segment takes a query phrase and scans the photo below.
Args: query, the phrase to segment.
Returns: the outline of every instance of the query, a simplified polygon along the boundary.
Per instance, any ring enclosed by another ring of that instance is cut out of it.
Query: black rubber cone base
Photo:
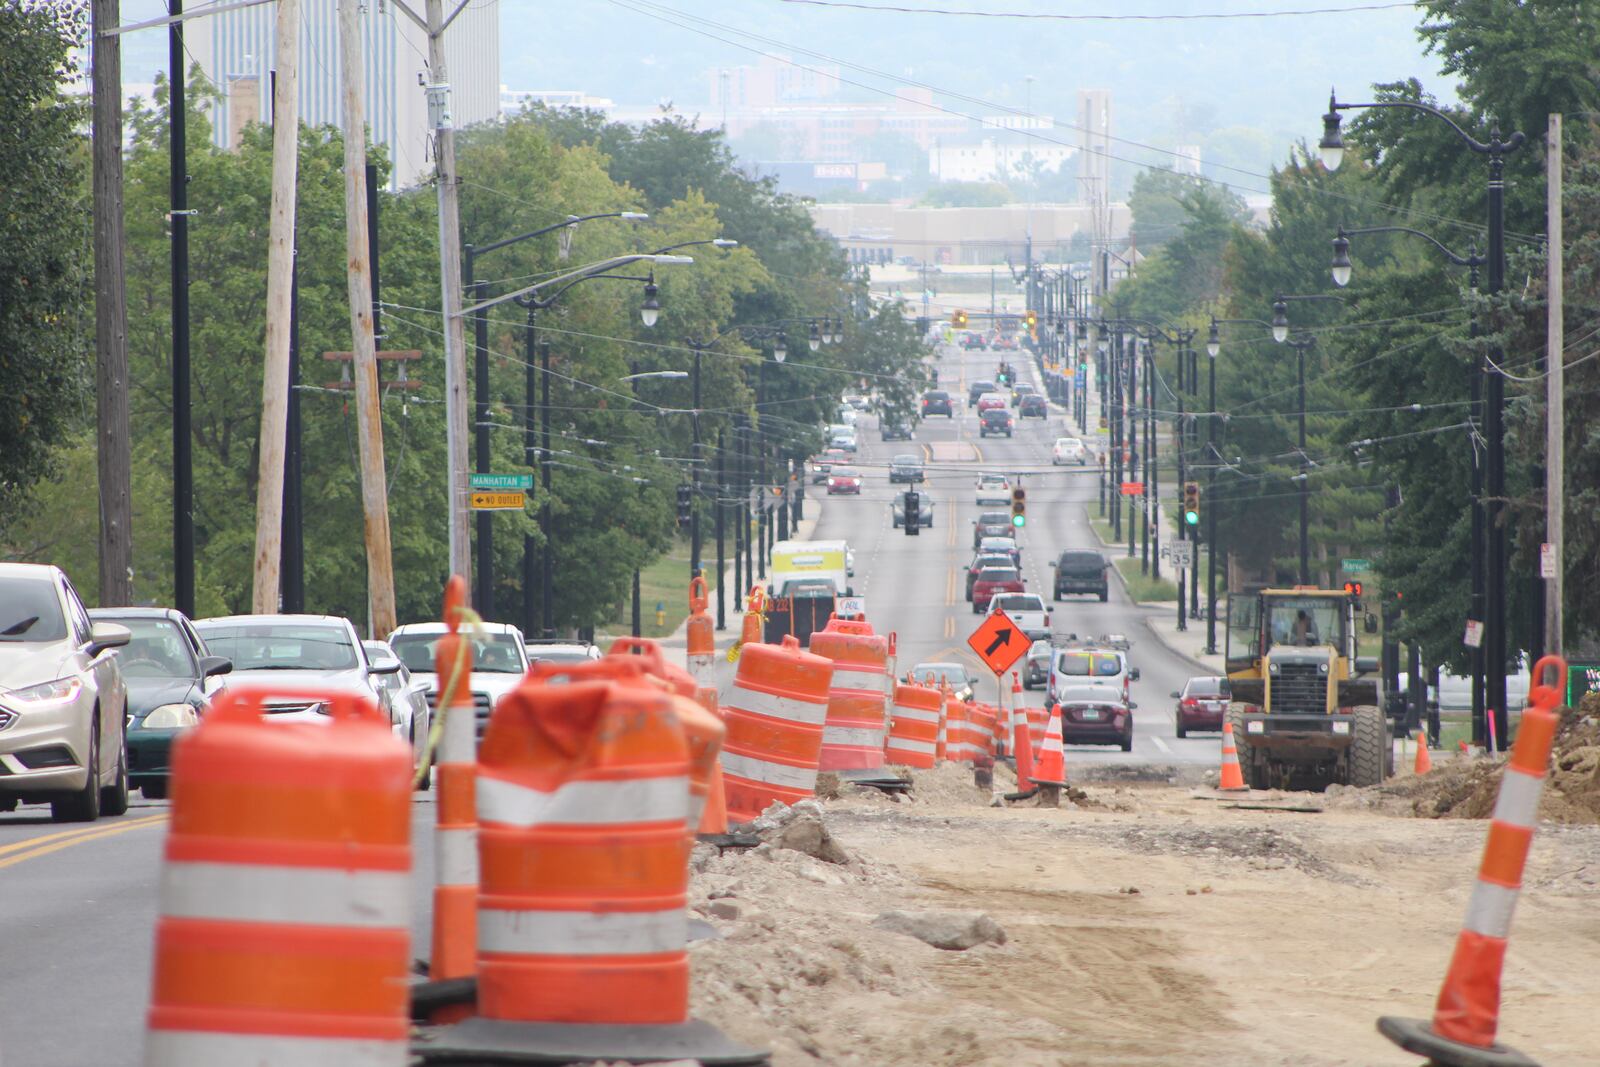
[[[1498,1044],[1485,1048],[1464,1044],[1441,1036],[1434,1032],[1429,1021],[1394,1017],[1380,1017],[1377,1023],[1379,1032],[1405,1050],[1425,1057],[1437,1067],[1538,1067],[1537,1062],[1518,1051]]]
[[[639,1064],[693,1059],[708,1067],[760,1067],[769,1063],[770,1053],[736,1044],[708,1023],[698,1020],[668,1025],[617,1025],[508,1022],[475,1017],[450,1026],[421,1029],[412,1040],[411,1051],[425,1063],[450,1064],[462,1067],[498,1067],[502,1065],[560,1065],[598,1061],[622,1061]]]

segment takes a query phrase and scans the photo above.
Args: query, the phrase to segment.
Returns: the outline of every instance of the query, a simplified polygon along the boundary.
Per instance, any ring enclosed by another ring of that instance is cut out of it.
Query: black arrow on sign
[[[993,655],[997,650],[1003,646],[1008,646],[1013,632],[1010,628],[1003,628],[996,631],[994,638],[985,651],[985,656]]]

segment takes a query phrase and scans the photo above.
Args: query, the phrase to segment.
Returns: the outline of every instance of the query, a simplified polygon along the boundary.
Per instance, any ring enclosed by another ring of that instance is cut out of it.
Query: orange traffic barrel
[[[969,735],[969,706],[951,693],[946,697],[946,759],[957,762],[972,762],[972,751]]]
[[[697,828],[699,834],[722,834],[727,832],[728,823],[723,769],[719,750],[717,759],[712,766],[707,788],[707,803]],[[698,685],[693,699],[723,723],[716,686]],[[725,725],[723,738],[725,742]]]
[[[440,688],[437,714],[443,718],[436,762],[437,798],[435,821],[435,861],[429,977],[435,982],[468,977],[474,974],[478,851],[474,788],[476,771],[477,721],[471,685],[472,644],[459,634],[467,584],[456,574],[446,584],[441,612],[448,631],[435,645],[435,665]],[[469,1012],[459,1005],[449,1005],[432,1015],[436,1022],[464,1017]]]
[[[599,665],[585,665],[564,685],[539,684],[537,672],[497,704],[479,748],[478,808],[481,871],[478,904],[478,1007],[485,1020],[562,1023],[662,1024],[683,1022],[688,1012],[687,889],[688,748],[669,693],[651,684],[639,684],[639,667],[611,663],[621,682],[588,677]]]
[[[810,652],[834,661],[819,769],[825,771],[882,769],[884,761],[889,642],[886,636],[875,635],[870,624],[862,621],[833,618],[824,629],[811,635]]]
[[[969,741],[975,761],[985,757],[993,758],[994,753],[995,716],[993,707],[980,703],[974,702],[969,705]]]
[[[888,762],[919,769],[933,768],[935,762],[940,720],[941,695],[934,688],[903,682],[895,687],[891,712],[891,719],[886,751]]]
[[[804,651],[791,635],[780,645],[752,644],[744,647],[733,686],[722,703],[727,729],[722,756],[728,816],[733,823],[753,820],[775,800],[790,804],[814,794],[833,670],[832,661]]]
[[[286,1065],[401,1065],[407,1062],[410,946],[412,754],[371,700],[344,691],[243,686],[223,691],[198,726],[174,742],[170,826],[165,845],[144,1063],[153,1067],[214,1067],[219,1064]],[[264,714],[265,700],[287,696],[321,701],[328,723],[271,723]]]
[[[936,745],[935,756],[936,762],[948,759],[949,736],[948,731],[948,707],[952,699],[952,693],[948,683],[941,681],[938,686],[938,692],[940,697],[938,729],[936,736]]]
[[[691,579],[689,596],[690,610],[686,628],[687,647],[686,652],[687,665],[690,672],[697,675],[711,666],[715,656],[715,642],[713,621],[707,611],[708,602],[707,585],[704,577],[697,575]]]

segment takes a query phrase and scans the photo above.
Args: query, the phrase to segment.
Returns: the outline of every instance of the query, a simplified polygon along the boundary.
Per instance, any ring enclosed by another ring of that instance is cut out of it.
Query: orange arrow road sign
[[[1031,642],[1018,626],[1001,610],[997,610],[988,616],[968,640],[968,644],[984,663],[997,675],[1002,674],[1026,654]]]

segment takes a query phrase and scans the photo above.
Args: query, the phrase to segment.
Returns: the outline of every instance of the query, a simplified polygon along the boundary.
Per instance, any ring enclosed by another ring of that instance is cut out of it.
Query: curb
[[[1195,668],[1202,674],[1210,676],[1215,668],[1196,659],[1186,651],[1176,646],[1168,640],[1164,634],[1151,625],[1149,618],[1142,618],[1140,622],[1150,635],[1170,653]],[[1133,599],[1126,577],[1113,561],[1110,566],[1134,606],[1142,608],[1146,603]],[[1098,530],[1089,522],[1089,528],[1103,549],[1112,546],[1102,538]],[[1088,509],[1086,505],[1084,510],[1086,521],[1088,520]]]

